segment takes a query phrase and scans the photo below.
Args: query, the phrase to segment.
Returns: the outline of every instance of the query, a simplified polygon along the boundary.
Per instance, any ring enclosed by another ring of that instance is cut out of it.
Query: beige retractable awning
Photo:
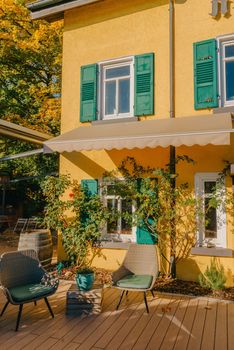
[[[44,141],[48,140],[52,138],[52,136],[44,133],[39,132],[39,131],[27,128],[1,119],[0,122],[0,135],[1,135],[14,138],[21,140],[26,141],[37,144],[42,145]]]
[[[104,124],[101,123],[89,126],[82,126],[69,132],[63,134],[44,143],[44,152],[49,153],[55,151],[60,153],[67,152],[89,150],[99,150],[124,149],[143,148],[147,147],[154,148],[158,146],[165,147],[172,145],[175,146],[187,145],[185,146],[199,145],[203,146],[208,144],[217,145],[226,145],[230,144],[230,134],[232,131],[232,122],[231,113],[226,114],[210,115],[191,117],[187,117],[171,119],[165,119],[112,123]]]

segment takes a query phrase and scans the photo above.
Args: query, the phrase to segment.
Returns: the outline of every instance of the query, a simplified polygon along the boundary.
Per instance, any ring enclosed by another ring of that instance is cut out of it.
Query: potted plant
[[[89,267],[84,267],[77,270],[75,279],[77,284],[77,287],[82,291],[87,291],[91,289],[93,285],[95,278],[95,274],[93,269]]]

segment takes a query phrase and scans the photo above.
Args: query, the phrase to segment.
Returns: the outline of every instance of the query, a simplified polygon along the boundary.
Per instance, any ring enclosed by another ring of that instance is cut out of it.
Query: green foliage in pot
[[[90,267],[81,267],[80,269],[79,267],[76,271],[77,274],[89,274],[94,273],[94,269],[93,269]]]
[[[71,180],[70,175],[62,175],[58,177],[47,177],[42,184],[43,193],[46,198],[47,203],[44,214],[44,224],[49,228],[59,230],[62,234],[62,240],[65,251],[71,264],[77,264],[78,267],[91,264],[89,252],[92,251],[92,257],[99,253],[98,242],[107,217],[107,212],[106,208],[103,204],[99,195],[91,195],[87,189],[82,187],[76,180]]]

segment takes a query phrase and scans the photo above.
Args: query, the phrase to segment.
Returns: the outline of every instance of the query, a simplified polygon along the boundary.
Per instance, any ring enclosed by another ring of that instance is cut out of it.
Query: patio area
[[[153,299],[150,293],[148,299],[150,314],[146,313],[142,293],[129,293],[128,300],[124,300],[121,305],[119,311],[114,311],[119,297],[119,291],[112,289],[105,289],[104,295],[103,310],[102,314],[91,316],[65,316],[66,292],[70,286],[70,282],[62,281],[57,293],[49,298],[52,307],[56,318],[51,319],[44,301],[39,301],[37,307],[32,303],[24,306],[19,332],[14,331],[18,308],[11,305],[0,320],[0,350],[11,349],[44,349],[64,349],[68,350],[79,349],[87,350],[110,349],[155,349],[167,350],[172,349],[178,350],[213,349],[218,350],[233,349],[234,339],[234,303],[223,302],[205,298],[173,297],[157,296]],[[5,302],[5,298],[1,292],[0,303],[1,309]]]

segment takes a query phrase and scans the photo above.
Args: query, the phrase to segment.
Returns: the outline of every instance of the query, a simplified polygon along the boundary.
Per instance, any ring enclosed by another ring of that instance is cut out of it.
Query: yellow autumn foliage
[[[60,111],[61,105],[60,101],[61,85],[62,34],[63,21],[49,23],[43,20],[37,21],[32,21],[28,10],[26,7],[27,0],[0,0],[0,19],[1,23],[0,34],[0,65],[1,75],[0,79],[2,88],[0,94],[0,118],[49,133],[54,134],[58,134],[60,121]]]

